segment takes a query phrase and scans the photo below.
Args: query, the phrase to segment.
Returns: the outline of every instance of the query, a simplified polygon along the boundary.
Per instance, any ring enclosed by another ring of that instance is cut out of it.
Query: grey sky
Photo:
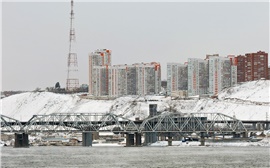
[[[269,3],[242,2],[238,3],[230,2],[221,3],[201,2],[194,2],[190,3],[184,2],[137,2],[132,3],[116,2],[75,2],[75,28],[76,34],[80,84],[88,84],[88,54],[97,48],[106,48],[112,50],[112,64],[131,64],[141,62],[160,62],[162,67],[162,79],[166,79],[166,62],[172,62],[185,63],[189,57],[204,58],[206,54],[218,53],[222,56],[244,54],[250,52],[264,51],[269,52]],[[70,2],[3,2],[2,7],[2,85],[2,90],[33,90],[37,87],[43,88],[53,86],[56,82],[60,82],[61,87],[65,87],[67,72],[67,61],[69,32]]]

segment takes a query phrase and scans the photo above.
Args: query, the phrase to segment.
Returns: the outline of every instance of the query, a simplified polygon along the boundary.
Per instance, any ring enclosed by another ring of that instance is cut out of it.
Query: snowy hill
[[[69,95],[57,94],[49,92],[29,92],[25,93],[19,94],[2,99],[2,114],[17,119],[25,121],[29,120],[33,115],[38,114],[64,113],[75,112],[91,112],[95,113],[100,112],[108,112],[112,104],[112,101],[97,100],[93,100],[89,101],[84,99],[80,99],[77,95]]]
[[[263,120],[270,119],[269,111],[270,111],[269,91],[270,81],[268,80],[260,80],[244,83],[237,86],[225,89],[218,95],[218,99],[203,98],[191,100],[173,100],[169,97],[159,96],[133,97],[129,96],[125,97],[121,97],[114,100],[96,100],[82,99],[76,95],[65,95],[46,92],[29,92],[15,95],[1,99],[2,103],[2,114],[14,118],[25,121],[29,120],[34,114],[68,113],[103,113],[111,111],[116,114],[121,114],[125,117],[132,119],[136,117],[143,119],[149,115],[149,104],[157,104],[159,112],[171,110],[187,113],[192,112],[217,112],[226,114],[230,116],[234,116],[239,119],[244,120]]]
[[[270,101],[270,95],[269,97],[270,91],[270,81],[268,80],[260,80],[256,81],[246,82],[238,86],[225,89],[218,95],[219,99],[223,100],[226,99],[237,99],[246,101],[257,102],[264,102],[269,103]]]

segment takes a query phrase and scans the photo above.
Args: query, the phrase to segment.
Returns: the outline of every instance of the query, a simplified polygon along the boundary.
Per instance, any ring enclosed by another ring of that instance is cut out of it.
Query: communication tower
[[[68,68],[66,86],[66,90],[69,91],[76,91],[79,87],[79,79],[77,78],[78,74],[78,69],[77,54],[75,51],[75,44],[76,40],[75,36],[74,19],[74,15],[73,8],[74,4],[73,0],[71,0],[71,5],[70,22],[70,29],[69,42],[69,46],[68,63]]]

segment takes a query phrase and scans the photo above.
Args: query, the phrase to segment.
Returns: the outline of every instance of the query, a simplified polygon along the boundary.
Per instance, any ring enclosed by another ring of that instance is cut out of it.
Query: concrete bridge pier
[[[268,130],[269,128],[269,123],[262,123],[262,126],[263,130]]]
[[[83,132],[82,135],[82,146],[83,146],[87,147],[92,146],[92,142],[93,138],[92,132]]]
[[[15,142],[14,147],[16,148],[20,148],[24,147],[28,148],[29,146],[29,141],[28,134],[24,133],[15,133]]]
[[[258,132],[260,130],[262,130],[262,124],[260,123],[258,123],[256,124]]]
[[[134,134],[127,133],[126,136],[126,147],[129,147],[134,146]]]
[[[253,130],[256,130],[257,128],[256,123],[252,123]]]
[[[136,140],[136,146],[141,146],[142,145],[141,140],[142,134],[141,133],[137,133],[135,134]]]
[[[200,134],[200,142],[201,142],[200,146],[205,146],[205,134],[206,133],[202,132]]]
[[[270,124],[269,123],[265,123],[265,130],[269,130],[270,128]]]
[[[168,146],[172,146],[172,136],[170,134],[168,137]]]

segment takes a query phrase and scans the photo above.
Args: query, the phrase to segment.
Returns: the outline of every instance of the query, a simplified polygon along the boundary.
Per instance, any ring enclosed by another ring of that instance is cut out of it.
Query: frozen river
[[[61,167],[70,167],[109,168],[165,168],[194,167],[203,167],[207,168],[212,167],[241,167],[245,168],[252,167],[259,167],[270,168],[270,155],[269,147],[103,147],[89,147],[69,146],[65,147],[61,146],[31,147],[29,148],[24,148],[2,147],[1,150],[1,168],[12,167]]]

